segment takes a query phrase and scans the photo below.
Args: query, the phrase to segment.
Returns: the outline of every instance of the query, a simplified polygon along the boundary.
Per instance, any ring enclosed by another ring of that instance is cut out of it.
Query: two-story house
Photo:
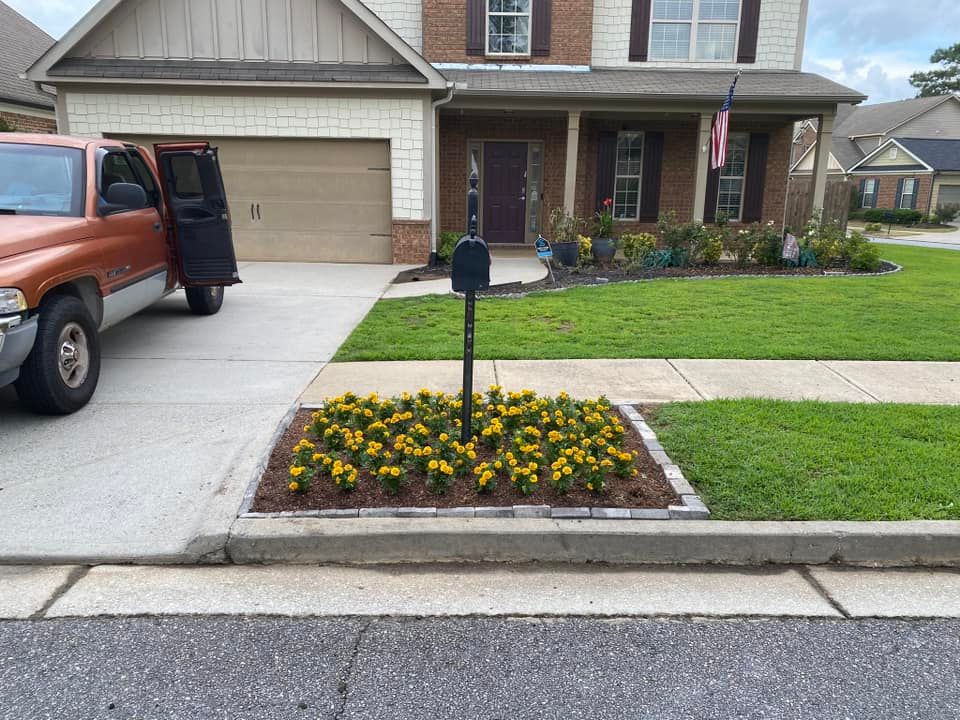
[[[38,89],[35,85],[21,76],[34,61],[53,44],[54,40],[42,30],[0,0],[0,127],[7,127],[20,132],[51,133],[57,132],[52,95]]]
[[[960,204],[960,97],[947,95],[860,106],[841,106],[837,114],[827,174],[852,180],[857,191],[857,203],[861,208],[914,209],[926,215],[941,205]],[[813,173],[817,120],[808,120],[803,125],[803,134],[795,136],[793,177],[801,178]]]
[[[252,259],[424,262],[442,231],[465,231],[467,176],[474,168],[480,176],[480,232],[492,244],[529,244],[542,231],[548,211],[556,206],[589,218],[604,198],[612,198],[619,231],[650,226],[662,211],[711,222],[720,211],[739,221],[782,221],[794,123],[820,116],[814,197],[823,197],[833,118],[839,105],[862,102],[860,93],[801,70],[807,0],[367,0],[102,0],[29,71],[31,80],[57,85],[59,119],[65,132],[150,142],[189,135],[210,138],[220,147],[240,256]],[[738,69],[742,70],[731,120],[729,160],[723,171],[710,172],[708,150],[711,123]]]

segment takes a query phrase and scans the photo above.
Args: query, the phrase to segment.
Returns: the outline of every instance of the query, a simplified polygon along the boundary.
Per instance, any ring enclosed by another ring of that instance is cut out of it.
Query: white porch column
[[[575,206],[577,168],[580,124],[581,111],[568,111],[568,131],[566,147],[566,156],[563,206],[567,213],[573,214]]]
[[[710,149],[712,122],[712,114],[701,114],[697,139],[696,156],[697,160],[696,167],[695,186],[693,212],[693,221],[698,222],[703,222],[710,162]]]
[[[829,159],[832,149],[832,139],[835,115],[820,115],[814,161],[813,178],[812,211],[822,210],[824,207]]]

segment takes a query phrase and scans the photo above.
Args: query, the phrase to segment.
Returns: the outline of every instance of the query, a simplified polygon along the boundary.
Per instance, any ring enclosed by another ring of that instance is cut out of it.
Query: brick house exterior
[[[0,0],[0,126],[5,125],[17,132],[49,134],[57,131],[53,97],[40,91],[31,82],[20,77],[34,61],[53,44],[55,40]]]
[[[363,248],[375,248],[379,261],[423,263],[433,256],[439,233],[466,231],[466,193],[470,171],[479,173],[480,233],[491,243],[527,245],[547,231],[545,219],[556,207],[588,219],[606,196],[615,199],[616,233],[652,228],[659,214],[674,211],[680,219],[711,222],[722,211],[738,222],[782,221],[795,123],[813,116],[825,118],[827,130],[839,106],[863,101],[862,94],[801,70],[808,0],[582,0],[246,0],[239,16],[233,3],[193,0],[205,12],[186,16],[180,3],[159,3],[158,12],[129,12],[133,0],[100,0],[93,9],[29,70],[30,81],[56,86],[61,127],[67,133],[146,141],[185,136],[222,140],[224,174],[246,167],[238,153],[266,154],[282,140],[303,142],[303,157],[317,157],[317,166],[300,164],[290,211],[269,194],[270,180],[235,203],[264,209],[263,217],[244,221],[246,258],[372,260]],[[708,148],[712,120],[737,73],[742,71],[731,116],[731,161],[723,171],[710,170]],[[341,227],[344,216],[364,219],[320,241],[318,228]],[[338,169],[342,183],[330,178],[322,158]],[[379,159],[360,160],[362,148]],[[281,244],[292,256],[275,257]],[[356,143],[357,153],[337,151]]]

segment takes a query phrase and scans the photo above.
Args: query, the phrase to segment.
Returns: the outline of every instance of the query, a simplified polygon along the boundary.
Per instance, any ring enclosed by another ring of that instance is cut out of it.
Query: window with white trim
[[[639,203],[641,179],[643,163],[643,133],[637,132],[622,132],[618,134],[617,143],[613,214],[614,218],[636,220],[639,216]]]
[[[913,199],[916,193],[917,179],[905,179],[903,182],[900,205],[900,209],[911,209],[913,206]]]
[[[514,55],[525,56],[530,54],[531,2],[534,0],[487,0],[487,54],[496,55]]]
[[[869,179],[864,181],[863,193],[861,203],[861,208],[871,208],[875,207],[876,187],[876,179]]]
[[[717,213],[726,215],[730,220],[738,221],[741,217],[746,173],[749,138],[749,133],[731,133],[728,137],[726,165],[722,168],[719,183],[719,187]]]
[[[649,44],[651,60],[704,61],[732,62],[735,58],[740,17],[741,0],[654,0]]]

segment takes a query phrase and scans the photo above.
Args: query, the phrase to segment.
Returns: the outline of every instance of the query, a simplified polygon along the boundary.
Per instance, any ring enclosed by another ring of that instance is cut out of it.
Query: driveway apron
[[[288,409],[385,290],[398,270],[397,266],[249,263],[239,268],[244,284],[228,289],[223,309],[213,317],[192,317],[180,291],[102,335],[103,360],[100,384],[92,403],[74,415],[62,418],[36,417],[21,409],[10,387],[0,391],[0,562],[189,562],[218,556],[246,488],[272,434]]]

